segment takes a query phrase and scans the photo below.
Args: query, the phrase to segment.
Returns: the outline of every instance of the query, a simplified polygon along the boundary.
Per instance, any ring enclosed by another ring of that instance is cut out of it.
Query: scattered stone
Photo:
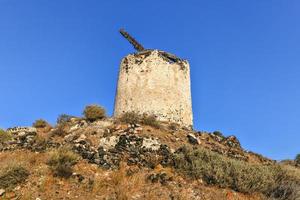
[[[173,178],[167,175],[167,173],[163,172],[155,174],[151,174],[146,178],[149,180],[153,183],[155,183],[159,182],[163,185],[166,185],[169,180],[170,182]]]
[[[195,145],[196,144],[200,144],[201,143],[200,139],[195,136],[195,135],[191,133],[187,135],[188,139],[188,140],[190,143]]]
[[[143,128],[141,127],[136,127],[135,130],[139,132],[143,130]]]
[[[95,126],[100,129],[103,129],[111,127],[113,125],[113,121],[109,120],[103,120],[99,121],[95,121],[92,125]]]
[[[73,142],[78,143],[85,143],[85,141],[87,137],[83,134],[81,134],[78,139],[77,139]]]
[[[5,194],[5,190],[4,189],[0,189],[0,196],[3,196]]]
[[[142,147],[142,148],[149,149],[153,151],[156,151],[160,149],[160,142],[159,144],[158,140],[150,138],[143,138]]]
[[[226,139],[225,137],[224,144],[228,146],[228,147],[241,149],[241,146],[239,140],[234,136],[228,136]]]
[[[85,178],[83,175],[75,173],[73,173],[72,176],[73,177],[77,179],[80,184]]]
[[[69,134],[64,137],[65,142],[68,142],[69,143],[73,141],[78,138],[78,134],[76,132],[74,133]]]
[[[110,137],[105,137],[100,139],[99,144],[99,148],[100,146],[103,147],[105,149],[110,149],[114,148],[117,143],[118,143],[119,139],[120,138],[116,136],[112,136]]]
[[[16,134],[21,132],[30,133],[34,133],[32,132],[36,133],[37,131],[37,129],[33,127],[11,127],[13,128],[9,128],[8,127],[7,132],[14,134]]]
[[[116,126],[115,129],[116,130],[120,130],[122,127],[120,124]]]

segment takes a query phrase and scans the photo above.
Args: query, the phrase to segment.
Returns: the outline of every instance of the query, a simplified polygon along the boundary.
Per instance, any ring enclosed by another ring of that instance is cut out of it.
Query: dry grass
[[[72,175],[73,171],[73,165],[75,165],[78,160],[78,156],[70,150],[67,148],[59,148],[50,152],[50,156],[47,162],[47,163],[55,176],[63,177],[64,178],[68,178]]]
[[[269,196],[269,200],[295,200],[300,199],[300,170],[297,168],[293,166],[287,165],[282,164],[281,166],[280,164],[283,173],[282,174],[278,179],[276,187],[268,194]]]
[[[29,151],[17,151],[15,152],[8,152],[0,153],[0,166],[6,163],[10,160],[15,159],[25,165],[30,171],[30,175],[23,185],[22,183],[21,189],[16,192],[20,199],[35,199],[38,197],[42,199],[106,199],[143,199],[147,200],[162,199],[167,199],[186,200],[195,199],[195,195],[201,199],[206,200],[261,200],[261,198],[257,198],[253,195],[246,195],[239,193],[235,193],[228,189],[222,189],[215,187],[208,187],[195,180],[184,179],[174,172],[172,168],[164,168],[158,165],[154,170],[142,168],[135,166],[129,166],[122,164],[121,169],[112,171],[108,170],[104,170],[95,165],[89,163],[85,160],[80,160],[73,168],[76,173],[84,176],[85,178],[81,183],[73,176],[68,179],[62,179],[55,177],[46,164],[49,154],[47,153],[33,153]],[[161,183],[153,183],[146,181],[146,177],[153,173],[159,173],[162,172],[170,173],[174,178],[175,184],[171,182],[165,185],[161,185]]]
[[[1,129],[0,130],[0,143],[4,143],[8,141],[12,138],[11,134]]]
[[[141,115],[135,112],[126,112],[118,119],[122,122],[131,124],[135,124],[140,123],[146,125],[151,126],[155,128],[160,128],[160,123],[157,119],[155,115],[151,115],[145,114]]]
[[[119,119],[121,122],[126,123],[132,124],[136,124],[140,122],[140,117],[141,119],[140,115],[135,112],[125,112],[124,115],[123,113]]]
[[[66,135],[67,133],[67,129],[68,131],[69,127],[68,123],[62,122],[64,123],[59,123],[56,127],[51,133],[52,136],[57,136],[61,137]]]
[[[18,185],[18,184],[22,183],[26,180],[29,175],[29,171],[22,165],[25,165],[21,162],[14,161],[10,161],[1,166],[0,173],[0,188],[4,188],[11,189]]]
[[[265,193],[269,191],[276,186],[276,179],[280,170],[276,167],[251,164],[245,162],[227,158],[218,154],[205,149],[199,148],[195,149],[187,148],[183,148],[181,152],[177,154],[174,159],[175,164],[175,168],[180,172],[196,179],[202,179],[208,184],[216,185],[220,187],[227,187],[237,191],[245,193],[260,192]]]
[[[132,199],[132,196],[137,195],[138,195],[140,190],[141,192],[144,185],[144,178],[135,174],[134,176],[131,176],[127,174],[127,169],[126,164],[122,163],[119,170],[111,172],[108,176],[101,180],[97,179],[95,180],[95,184],[93,189],[93,193],[101,194],[105,197],[109,196],[113,199],[121,200],[125,200]]]
[[[160,128],[160,124],[155,115],[146,115],[146,114],[141,118],[141,122],[142,124],[151,126],[155,128]]]

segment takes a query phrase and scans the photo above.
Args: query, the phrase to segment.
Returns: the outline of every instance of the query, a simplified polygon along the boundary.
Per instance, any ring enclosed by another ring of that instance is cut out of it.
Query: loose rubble
[[[166,166],[172,164],[172,157],[176,149],[172,149],[169,145],[162,142],[163,138],[140,135],[144,130],[140,124],[130,124],[124,125],[116,123],[113,119],[109,119],[90,123],[83,119],[75,118],[70,120],[65,134],[62,141],[56,141],[54,136],[50,134],[47,139],[39,137],[39,130],[32,127],[18,127],[6,129],[11,134],[13,139],[5,143],[0,144],[0,151],[8,151],[23,148],[38,152],[42,152],[50,148],[56,148],[60,146],[68,145],[84,159],[101,167],[108,169],[114,169],[118,168],[121,161],[125,162],[129,165],[137,165],[152,168],[159,164]],[[186,141],[192,145],[200,145],[219,153],[235,159],[243,160],[247,161],[249,156],[254,154],[250,152],[248,153],[243,150],[239,142],[235,136],[224,137],[223,135],[215,134],[211,134],[204,132],[193,132],[189,130],[177,130],[171,132],[170,136],[164,136],[171,141],[176,143],[182,140],[176,132],[182,131],[186,131]],[[272,161],[257,156],[259,161],[266,163],[270,163]],[[50,130],[51,134],[57,129],[57,127]]]
[[[4,189],[0,189],[0,197],[4,195],[5,194],[5,190]]]

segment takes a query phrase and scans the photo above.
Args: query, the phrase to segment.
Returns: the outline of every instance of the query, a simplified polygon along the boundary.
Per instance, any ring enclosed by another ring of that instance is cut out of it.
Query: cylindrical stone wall
[[[129,55],[122,59],[120,67],[119,76],[115,101],[114,116],[119,118],[123,113],[133,111],[141,114],[145,113],[150,114],[154,114],[159,120],[178,123],[185,126],[192,126],[193,122],[191,98],[190,79],[190,71],[188,62],[185,60],[169,58],[165,52],[154,50]]]

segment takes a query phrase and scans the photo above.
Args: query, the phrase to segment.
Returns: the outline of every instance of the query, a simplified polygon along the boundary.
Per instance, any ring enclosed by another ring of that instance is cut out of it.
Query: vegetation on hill
[[[33,123],[33,127],[38,128],[44,128],[49,124],[43,119],[39,119],[37,120]]]
[[[11,139],[12,136],[10,136],[12,135],[2,129],[0,129],[0,144],[5,142]]]
[[[106,117],[105,110],[105,109],[98,105],[89,105],[87,106],[86,106],[83,112],[84,115],[87,120],[92,122],[98,120],[98,119],[102,119]]]
[[[142,115],[132,112],[123,114],[119,119],[107,118],[103,107],[91,105],[84,109],[84,118],[70,116],[65,114],[58,117],[56,126],[52,127],[44,120],[37,120],[34,124],[35,128],[25,128],[6,130],[0,130],[0,198],[10,199],[15,197],[21,199],[34,199],[38,197],[45,199],[62,199],[67,196],[71,199],[187,199],[222,200],[232,199],[242,200],[295,200],[300,198],[300,155],[293,161],[278,163],[251,152],[244,151],[236,137],[232,136],[225,137],[219,130],[211,133],[189,130],[174,123],[159,122],[154,115]]]

